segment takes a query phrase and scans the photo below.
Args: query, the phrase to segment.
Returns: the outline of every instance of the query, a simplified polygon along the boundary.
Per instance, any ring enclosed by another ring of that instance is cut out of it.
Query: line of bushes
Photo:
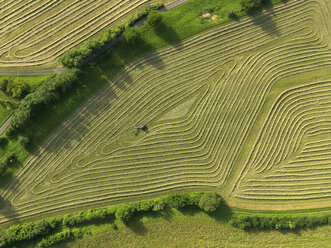
[[[13,114],[11,122],[9,127],[7,131],[7,136],[10,137],[13,132],[20,129],[25,126],[32,116],[37,114],[44,106],[50,103],[55,100],[59,99],[60,95],[67,91],[78,79],[79,71],[78,69],[72,69],[56,75],[50,78],[43,83],[37,87],[35,91],[29,94],[23,99],[15,110]]]
[[[147,16],[151,11],[160,9],[165,6],[162,4],[156,4],[158,5],[151,6],[146,8],[142,11],[138,13],[130,19],[125,23],[117,27],[113,28],[106,29],[102,34],[95,38],[91,38],[87,40],[81,45],[77,47],[72,48],[65,53],[61,56],[60,61],[65,67],[69,68],[80,67],[84,63],[85,59],[97,51],[108,43],[115,40],[124,30],[134,25],[138,21]]]
[[[296,216],[271,216],[273,217],[267,216],[268,217],[260,216],[250,216],[240,215],[231,218],[229,224],[233,226],[244,230],[253,229],[266,229],[287,230],[291,230],[305,228],[312,228],[318,226],[327,225],[327,224],[331,225],[331,216],[302,216],[304,217]]]
[[[222,199],[217,193],[176,193],[165,197],[158,198],[151,200],[145,200],[137,202],[129,203],[98,209],[81,211],[74,214],[70,214],[58,217],[46,218],[40,221],[22,224],[14,225],[0,233],[0,247],[5,247],[19,241],[33,240],[44,237],[39,244],[44,247],[48,244],[53,245],[56,240],[62,241],[73,237],[73,233],[61,232],[51,238],[46,236],[56,231],[61,231],[63,228],[76,226],[102,220],[113,221],[116,219],[121,221],[127,223],[136,215],[141,213],[155,211],[161,211],[166,207],[180,208],[191,207],[198,207],[207,212],[211,212],[216,210],[220,206]]]
[[[50,237],[44,238],[39,242],[37,243],[36,247],[49,247],[56,244],[60,242],[66,241],[68,240],[82,237],[84,233],[82,230],[78,229],[74,230],[68,229],[69,230],[64,230],[55,234],[48,236]]]
[[[14,78],[7,79],[5,78],[0,80],[0,89],[6,93],[8,95],[15,98],[20,99],[24,98],[30,91],[31,90],[29,85],[21,80],[16,78],[12,79]]]

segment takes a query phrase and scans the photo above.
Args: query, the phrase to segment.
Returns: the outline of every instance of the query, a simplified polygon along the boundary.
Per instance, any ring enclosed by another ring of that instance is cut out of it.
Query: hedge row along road
[[[331,17],[331,2],[327,0],[294,0],[284,4],[278,5],[253,17],[248,17],[215,28],[177,44],[143,56],[129,64],[104,87],[85,102],[64,122],[60,125],[18,171],[13,179],[0,193],[7,205],[0,218],[2,225],[19,218],[38,217],[42,214],[54,214],[75,208],[147,198],[168,193],[173,190],[216,190],[228,198],[230,203],[249,204],[252,200],[263,208],[291,208],[299,203],[309,208],[317,199],[321,205],[330,202],[330,118],[330,74],[326,74],[325,78],[319,78],[323,71],[329,71],[331,67]],[[141,130],[135,135],[135,126],[147,123],[148,131]],[[296,79],[292,86],[288,87],[290,80],[294,75]],[[285,174],[287,180],[280,181]],[[288,86],[282,90],[281,84]]]
[[[85,40],[95,35],[106,27],[112,26],[122,22],[134,13],[141,10],[147,6],[162,1],[152,0],[140,0],[136,1],[126,0],[118,0],[96,1],[92,2],[87,0],[79,1],[70,1],[66,0],[54,1],[49,0],[31,1],[16,0],[18,1],[3,0],[1,4],[0,41],[0,71],[29,69],[32,70],[53,67],[56,65],[57,58],[69,49],[81,43]]]

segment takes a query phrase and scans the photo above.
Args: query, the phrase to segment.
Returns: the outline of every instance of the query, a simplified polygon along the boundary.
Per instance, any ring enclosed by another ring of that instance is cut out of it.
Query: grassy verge
[[[85,210],[75,213],[66,215],[43,219],[39,221],[14,225],[0,233],[0,247],[8,247],[14,245],[17,247],[49,247],[55,244],[66,242],[77,238],[81,238],[83,235],[101,232],[111,228],[115,230],[128,228],[139,234],[145,234],[144,230],[143,221],[148,220],[156,220],[159,222],[170,221],[185,217],[198,217],[198,220],[212,222],[216,225],[229,223],[234,226],[253,232],[257,231],[270,232],[275,229],[286,233],[297,233],[303,230],[312,229],[322,226],[331,225],[331,214],[315,215],[313,210],[308,213],[300,213],[279,211],[271,213],[269,212],[260,212],[250,216],[253,212],[240,209],[230,209],[218,194],[214,193],[177,193],[154,199],[128,203],[90,210]],[[249,218],[253,225],[243,228],[241,222],[244,217],[246,220],[246,225]],[[261,223],[267,224],[262,226],[254,224]],[[153,244],[148,240],[148,244]],[[257,221],[256,223],[251,220]]]
[[[264,247],[274,248],[309,247],[327,247],[331,241],[329,233],[331,230],[331,226],[320,227],[312,229],[294,232],[266,231],[254,232],[246,232],[232,227],[221,221],[216,220],[204,213],[197,213],[190,211],[183,212],[176,210],[172,210],[167,213],[167,218],[155,216],[150,216],[135,220],[128,226],[118,224],[118,230],[112,229],[110,224],[103,224],[90,226],[89,232],[93,235],[84,235],[83,238],[56,246],[58,248],[72,248],[77,247],[84,248],[101,247],[99,248],[114,247],[183,247],[224,247],[231,248],[250,247],[255,248]]]
[[[0,80],[5,79],[18,79],[30,85],[31,88],[34,88],[41,84],[42,82],[54,74],[44,74],[42,75],[24,76],[5,75],[0,75]]]

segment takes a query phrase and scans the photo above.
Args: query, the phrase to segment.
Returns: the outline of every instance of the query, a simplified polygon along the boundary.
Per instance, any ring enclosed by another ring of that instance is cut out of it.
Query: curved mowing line
[[[274,14],[278,18],[270,21],[266,15],[257,17],[255,21],[249,18],[221,26],[182,42],[180,46],[171,46],[136,60],[115,76],[108,85],[90,98],[53,132],[50,137],[16,174],[16,178],[1,191],[1,196],[13,203],[16,213],[0,218],[0,224],[8,222],[10,218],[26,218],[43,213],[56,212],[98,203],[102,204],[149,196],[180,188],[221,188],[229,182],[230,174],[240,163],[240,153],[251,134],[253,126],[272,87],[280,80],[303,72],[316,70],[330,64],[331,55],[329,43],[323,25],[331,21],[328,9],[322,8],[325,4],[324,0],[307,1],[299,0],[274,8]],[[238,199],[276,200],[329,198],[330,193],[330,179],[328,162],[322,161],[316,154],[328,160],[328,150],[323,148],[330,142],[316,143],[319,135],[328,134],[329,94],[331,87],[327,82],[304,87],[297,87],[279,99],[271,110],[259,136],[261,141],[250,148],[254,151],[247,162],[246,169],[237,183],[235,194]],[[194,104],[188,107],[186,115],[168,119],[161,119],[166,114],[194,95],[198,97]],[[312,164],[315,169],[296,167],[296,163],[285,163],[281,169],[273,165],[289,161],[302,150],[306,151],[299,159],[306,164]],[[136,124],[147,123],[149,133],[140,132],[136,138],[132,132]],[[275,186],[275,192],[270,196],[270,187],[262,188],[269,183]],[[306,186],[290,192],[298,183]],[[320,101],[318,107],[314,106],[316,100]],[[255,175],[253,169],[261,173]],[[317,21],[321,17],[326,19]]]

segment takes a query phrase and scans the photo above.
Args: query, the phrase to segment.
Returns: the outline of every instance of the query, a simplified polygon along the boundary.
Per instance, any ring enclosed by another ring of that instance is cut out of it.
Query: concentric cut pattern
[[[6,69],[10,68],[44,66],[51,66],[55,63],[56,59],[66,51],[101,31],[103,29],[121,21],[131,13],[141,9],[151,3],[157,1],[143,0],[105,0],[101,1],[79,0],[14,0],[2,0],[0,3],[0,68]]]
[[[277,7],[253,18],[248,18],[222,26],[192,38],[174,47],[169,47],[134,61],[112,79],[106,87],[89,99],[66,121],[62,124],[18,172],[15,178],[0,194],[13,205],[15,211],[0,219],[1,224],[18,215],[22,218],[79,207],[85,207],[91,204],[130,200],[159,194],[174,189],[209,188],[222,187],[230,182],[229,174],[237,168],[238,155],[249,135],[258,135],[250,133],[269,91],[279,80],[304,72],[313,71],[330,65],[331,58],[330,45],[330,2],[326,0],[296,0]],[[271,111],[259,139],[253,148],[248,168],[257,174],[257,178],[242,177],[233,195],[242,198],[274,199],[264,187],[264,181],[276,182],[282,175],[290,175],[286,180],[294,185],[297,180],[313,193],[320,186],[323,190],[315,194],[311,193],[310,198],[329,197],[330,185],[328,160],[330,156],[329,110],[331,83],[325,82],[300,87],[289,90],[280,97]],[[304,192],[280,186],[277,199],[286,199],[290,190],[293,198],[305,197]],[[137,137],[133,133],[135,125],[148,123],[149,133],[140,132]],[[314,186],[309,175],[320,180]]]

